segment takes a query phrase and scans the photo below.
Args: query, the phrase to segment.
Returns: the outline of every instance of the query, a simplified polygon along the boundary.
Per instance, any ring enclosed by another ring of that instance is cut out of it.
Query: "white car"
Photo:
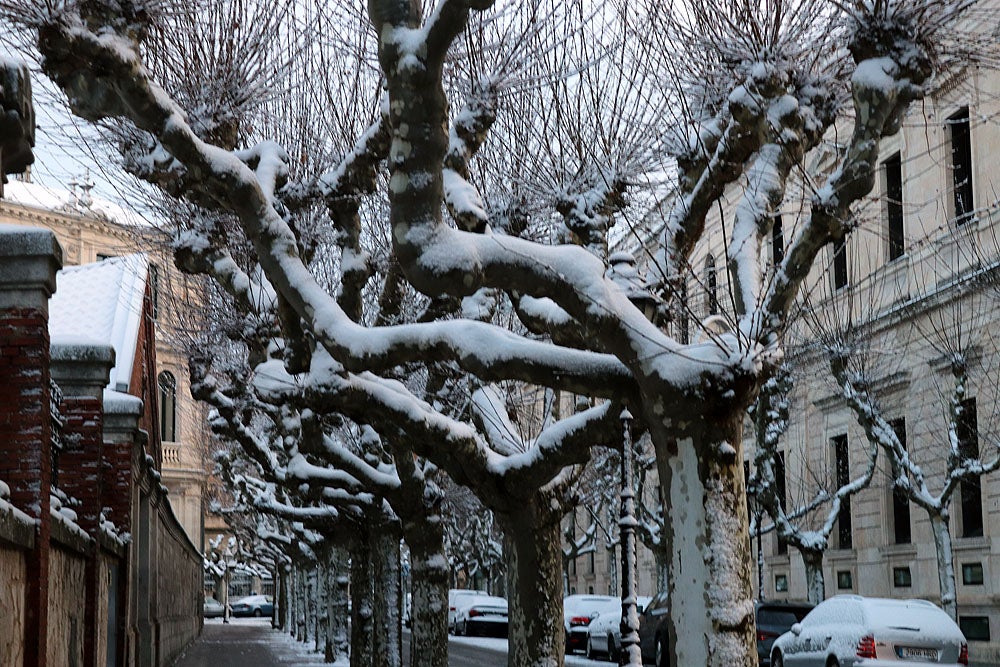
[[[774,642],[771,654],[771,667],[860,667],[871,666],[925,667],[929,664],[951,666],[968,665],[967,643],[961,631],[951,618],[933,603],[923,600],[898,600],[847,595],[840,595],[822,602]]]
[[[597,618],[592,619],[587,628],[587,635],[586,654],[589,659],[594,659],[598,656],[605,656],[613,662],[617,662],[621,649],[621,637],[620,628],[622,607],[620,599],[615,599],[615,605],[599,609]],[[648,596],[638,596],[637,601],[637,610],[640,615],[647,604],[648,605],[652,598]]]
[[[505,598],[485,595],[483,596],[460,596],[455,618],[455,634],[462,636],[477,636],[482,635],[507,637],[508,632],[508,603]]]
[[[464,599],[469,597],[489,595],[485,591],[466,589],[451,589],[449,592],[448,631],[454,634],[455,628],[455,619],[458,608],[464,604]]]
[[[593,619],[597,618],[599,609],[607,608],[611,605],[618,605],[620,615],[620,599],[612,596],[581,594],[574,594],[564,598],[564,626],[566,633],[566,654],[585,650],[587,641],[587,628]]]

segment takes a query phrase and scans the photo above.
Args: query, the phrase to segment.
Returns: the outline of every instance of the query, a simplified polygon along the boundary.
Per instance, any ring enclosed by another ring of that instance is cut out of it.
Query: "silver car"
[[[925,667],[929,664],[955,666],[968,665],[967,643],[960,629],[948,615],[932,603],[924,600],[899,600],[841,595],[826,600],[817,606],[799,623],[775,640],[771,654],[771,667]]]

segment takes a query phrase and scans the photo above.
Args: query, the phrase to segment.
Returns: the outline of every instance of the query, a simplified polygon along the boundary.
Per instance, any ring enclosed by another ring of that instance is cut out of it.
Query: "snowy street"
[[[234,619],[227,625],[216,619],[206,620],[202,636],[179,657],[173,667],[298,667],[323,664],[322,656],[309,650],[309,645],[295,641],[286,633],[272,630],[269,619]],[[450,667],[506,667],[507,640],[500,638],[479,638],[449,637]],[[566,665],[574,667],[608,667],[613,663],[588,660],[581,656],[575,655],[566,657]],[[409,632],[403,631],[403,648],[404,664],[409,665]]]

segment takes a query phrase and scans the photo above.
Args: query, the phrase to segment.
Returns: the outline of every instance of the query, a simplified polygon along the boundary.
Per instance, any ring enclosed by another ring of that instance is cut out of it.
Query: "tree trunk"
[[[370,566],[371,552],[367,540],[360,538],[351,550],[351,590],[352,594],[351,625],[351,667],[373,667],[373,588],[372,571]]]
[[[373,584],[374,582],[373,613],[376,620],[374,624],[373,648],[374,666],[379,667],[401,667],[401,653],[402,649],[400,607],[400,550],[397,530],[398,526],[380,522],[373,532],[371,542]]]
[[[298,572],[296,591],[296,606],[298,611],[297,618],[297,640],[301,642],[307,641],[308,611],[306,597],[306,588],[308,575],[307,571],[300,568]]]
[[[563,665],[565,648],[565,630],[563,624],[562,593],[562,561],[560,520],[563,512],[561,505],[550,501],[545,494],[539,493],[512,513],[496,513],[505,534],[509,601],[509,630],[508,663],[509,667],[555,667]]]
[[[749,548],[748,516],[742,465],[742,412],[734,410],[730,415],[705,415],[695,422],[676,425],[653,414],[647,414],[646,422],[651,428],[663,492],[670,515],[664,523],[665,545],[672,558],[668,586],[670,601],[668,649],[673,665],[704,665],[708,667],[757,667],[751,580],[751,556]],[[675,429],[685,429],[685,438],[674,439]]]
[[[332,551],[331,574],[331,614],[333,655],[335,661],[349,656],[350,643],[348,618],[349,586],[350,581],[349,556],[346,549],[336,546]]]
[[[803,549],[799,549],[804,562],[807,586],[807,599],[811,604],[816,605],[825,600],[825,579],[823,567],[824,552],[820,550]]]
[[[670,556],[662,543],[652,550],[656,569],[656,593],[667,590],[669,578],[668,574],[669,570]]]
[[[444,554],[444,535],[442,522],[438,520],[418,523],[404,522],[403,528],[410,551],[412,601],[410,615],[411,619],[410,660],[411,667],[448,667],[448,629],[447,625],[448,591],[450,583],[450,569]]]
[[[940,590],[940,602],[943,609],[951,618],[957,622],[957,611],[956,582],[948,511],[945,507],[940,513],[928,513],[932,528],[937,558],[937,567]]]
[[[326,662],[327,646],[329,645],[330,631],[328,568],[329,554],[324,554],[317,563],[316,590],[316,596],[315,600],[317,624],[315,650],[323,655]]]

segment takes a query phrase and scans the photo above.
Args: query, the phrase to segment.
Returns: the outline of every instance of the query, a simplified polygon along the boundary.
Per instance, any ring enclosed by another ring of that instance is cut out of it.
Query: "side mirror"
[[[803,630],[801,623],[796,623],[791,626],[790,630],[794,635],[799,636]]]

